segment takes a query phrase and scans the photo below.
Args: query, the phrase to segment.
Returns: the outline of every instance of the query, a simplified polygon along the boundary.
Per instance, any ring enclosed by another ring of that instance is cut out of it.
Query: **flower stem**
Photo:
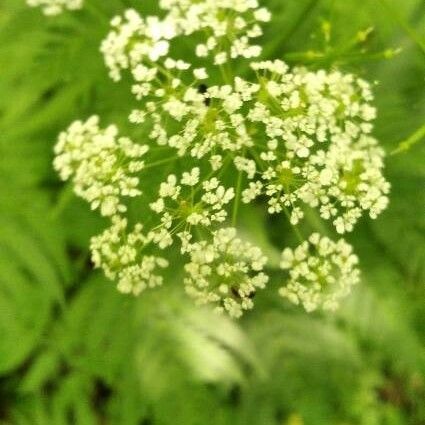
[[[425,124],[424,124],[416,131],[409,137],[403,141],[399,143],[398,147],[391,152],[391,155],[395,155],[409,150],[411,147],[425,138]]]
[[[177,160],[179,158],[178,156],[175,156],[161,160],[156,161],[146,165],[145,166],[142,170],[142,171],[161,165]]]
[[[73,185],[69,184],[62,191],[59,196],[56,204],[53,208],[51,212],[51,217],[54,219],[58,218],[63,211],[72,200],[74,197],[74,190]]]
[[[242,185],[242,173],[241,169],[238,173],[235,202],[234,202],[232,218],[232,225],[235,226],[237,221],[237,216],[240,202]]]

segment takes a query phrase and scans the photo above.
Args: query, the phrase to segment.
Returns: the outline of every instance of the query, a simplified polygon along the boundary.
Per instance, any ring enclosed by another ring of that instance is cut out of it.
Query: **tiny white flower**
[[[154,44],[149,52],[149,57],[152,61],[156,61],[161,57],[167,55],[169,48],[169,44],[166,40],[161,40]]]
[[[190,171],[190,173],[186,172],[184,172],[182,177],[181,182],[184,185],[190,186],[194,186],[199,182],[200,170],[197,166]]]
[[[270,11],[265,8],[260,8],[254,12],[254,15],[255,19],[261,22],[269,22],[271,18],[271,14]]]
[[[195,69],[194,69],[193,73],[196,79],[201,80],[207,79],[208,77],[208,75],[205,68],[197,68]]]

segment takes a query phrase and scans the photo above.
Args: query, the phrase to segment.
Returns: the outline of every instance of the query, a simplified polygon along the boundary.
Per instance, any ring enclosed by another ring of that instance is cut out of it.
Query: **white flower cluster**
[[[117,15],[111,22],[112,30],[107,37],[102,43],[101,50],[104,56],[106,64],[110,71],[111,78],[117,81],[121,79],[121,72],[124,70],[131,70],[136,78],[145,71],[148,75],[143,75],[144,79],[148,80],[152,80],[156,77],[156,72],[155,68],[152,64],[167,55],[169,51],[169,40],[176,36],[176,30],[174,22],[170,19],[166,19],[162,21],[157,17],[151,16],[145,19],[132,9],[129,9],[125,12],[123,17]],[[143,61],[150,65],[150,69],[140,67]]]
[[[118,281],[117,286],[120,291],[124,293],[132,293],[137,295],[147,288],[151,288],[162,284],[163,278],[159,275],[155,274],[156,269],[162,269],[168,266],[168,262],[164,258],[152,255],[145,255],[144,250],[149,247],[150,241],[149,237],[145,236],[142,231],[144,227],[138,223],[130,233],[126,233],[127,229],[127,220],[115,215],[112,219],[112,225],[108,228],[100,235],[92,238],[91,243],[92,260],[96,268],[102,268],[105,274],[109,279]]]
[[[226,189],[216,177],[200,182],[200,169],[196,167],[188,172],[184,172],[179,182],[175,174],[170,174],[165,181],[160,184],[159,197],[155,201],[150,204],[150,208],[159,215],[161,225],[151,231],[152,238],[159,246],[162,249],[173,244],[173,234],[184,226],[189,229],[193,226],[201,226],[209,228],[215,223],[221,223],[225,221],[228,215],[225,207],[234,197],[234,188]]]
[[[216,305],[216,311],[220,312],[227,311],[230,316],[237,318],[241,316],[244,310],[250,310],[253,306],[252,298],[258,288],[264,288],[269,278],[262,272],[267,260],[259,248],[241,240],[236,237],[236,228],[225,228],[213,232],[210,240],[204,240],[190,244],[190,234],[186,232],[180,235],[183,241],[184,250],[190,253],[190,262],[185,265],[187,276],[184,280],[186,291],[200,305],[211,303]]]
[[[27,0],[27,4],[31,7],[41,7],[44,14],[50,16],[57,15],[61,13],[66,9],[70,10],[74,10],[81,9],[83,5],[83,0]]]
[[[374,219],[387,205],[390,186],[382,174],[384,153],[370,133],[373,128],[371,122],[377,113],[369,103],[373,98],[369,84],[353,75],[335,71],[328,73],[324,71],[309,72],[301,67],[290,72],[282,61],[252,63],[253,69],[257,72],[259,83],[258,98],[246,118],[264,129],[267,136],[266,148],[258,150],[257,163],[258,171],[255,175],[253,165],[248,177],[253,179],[243,194],[244,202],[250,202],[263,193],[269,198],[269,214],[278,213],[286,209],[290,214],[291,223],[295,225],[303,216],[301,202],[318,209],[322,218],[332,220],[339,233],[350,232],[364,209]]]
[[[322,237],[315,232],[304,242],[294,250],[287,248],[282,252],[281,268],[289,271],[289,283],[280,289],[280,295],[288,299],[295,304],[302,304],[308,312],[321,308],[325,310],[335,310],[338,306],[339,301],[351,291],[352,286],[359,282],[358,257],[352,252],[352,247],[342,239],[335,242],[326,237]]]
[[[290,68],[282,61],[253,61],[262,51],[250,41],[263,33],[259,24],[270,20],[270,13],[253,0],[159,0],[164,15],[143,17],[132,8],[112,19],[110,32],[102,43],[101,50],[111,78],[117,82],[127,73],[131,78],[132,92],[140,104],[129,115],[129,122],[142,126],[150,145],[156,145],[163,156],[159,161],[146,160],[150,166],[176,161],[172,170],[167,167],[160,176],[158,188],[151,188],[145,202],[152,214],[144,220],[128,234],[123,197],[141,196],[140,183],[147,147],[118,136],[115,125],[100,130],[97,117],[73,125],[59,137],[54,165],[63,180],[73,179],[76,193],[112,220],[111,227],[92,240],[93,261],[110,279],[117,280],[120,291],[138,293],[163,281],[157,272],[166,266],[166,250],[181,241],[180,255],[186,259],[185,291],[200,304],[214,304],[217,310],[239,318],[244,311],[252,308],[254,291],[264,287],[269,279],[263,271],[267,261],[260,249],[238,238],[234,226],[241,204],[264,200],[269,214],[284,213],[294,227],[303,219],[305,207],[316,209],[323,219],[330,220],[338,233],[350,232],[364,212],[374,219],[387,207],[390,187],[383,175],[384,152],[371,134],[376,113],[370,84],[356,76],[338,71],[310,71],[304,68]],[[294,250],[284,249],[281,268],[289,271],[289,283],[279,293],[310,311],[318,308],[332,310],[358,280],[357,258],[344,240],[335,242],[315,234]],[[247,80],[233,74],[230,61],[237,58],[248,58],[253,77]],[[190,64],[173,53],[179,37],[190,36],[184,44],[193,51]],[[227,227],[230,216],[233,227]]]
[[[121,71],[129,69],[135,76],[143,74],[144,79],[154,78],[157,70],[158,63],[169,68],[187,69],[191,66],[180,60],[174,61],[169,55],[171,42],[177,37],[195,34],[201,37],[202,41],[193,48],[197,57],[202,58],[213,56],[214,63],[221,66],[231,59],[239,57],[252,58],[261,55],[261,46],[250,44],[250,39],[262,36],[262,30],[258,23],[270,21],[271,13],[266,8],[259,8],[258,0],[206,0],[202,1],[184,0],[160,0],[160,7],[167,12],[164,18],[160,19],[156,16],[141,17],[137,11],[133,9],[126,10],[123,16],[116,16],[111,23],[112,29],[102,44],[101,49],[112,78],[118,81],[121,77]],[[198,78],[205,78],[205,73],[201,68],[194,71]],[[139,68],[142,63],[144,68]]]
[[[139,145],[124,137],[118,137],[117,127],[112,125],[105,129],[99,128],[99,120],[97,116],[93,116],[85,122],[77,121],[71,124],[68,129],[60,134],[55,149],[54,167],[64,181],[71,179],[74,185],[74,190],[76,194],[90,203],[93,210],[99,208],[103,216],[109,216],[125,212],[126,208],[121,199],[123,197],[134,197],[140,195],[139,184],[139,179],[136,175],[144,168],[144,163],[141,159],[149,149],[146,145]]]
[[[221,65],[232,59],[239,57],[251,58],[260,56],[262,50],[260,45],[250,45],[250,39],[262,36],[262,30],[258,22],[268,22],[271,18],[271,13],[265,8],[260,8],[257,0],[206,0],[202,1],[184,0],[160,0],[160,6],[168,12],[168,17],[172,19],[178,29],[178,33],[186,36],[199,32],[204,36],[204,41],[196,45],[196,56],[203,58],[213,55],[215,65]]]
[[[182,90],[180,98],[174,97],[165,102],[160,110],[152,115],[158,124],[164,122],[163,117],[164,115],[181,124],[181,130],[176,134],[171,134],[165,127],[160,131],[167,136],[167,144],[177,150],[178,154],[182,156],[188,154],[195,158],[201,158],[207,155],[221,155],[224,151],[233,152],[238,152],[245,148],[252,147],[254,142],[248,131],[245,120],[241,110],[245,102],[251,100],[251,89],[241,92],[246,86],[241,78],[237,78],[235,82],[235,88],[230,85],[212,86],[206,89],[205,93],[200,93],[192,87]],[[154,131],[150,138],[156,138],[156,131]]]

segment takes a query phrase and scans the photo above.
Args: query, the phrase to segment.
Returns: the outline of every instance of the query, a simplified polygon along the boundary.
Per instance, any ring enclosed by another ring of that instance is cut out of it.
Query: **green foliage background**
[[[179,276],[169,276],[166,286],[135,299],[119,295],[113,284],[91,269],[87,247],[90,236],[100,231],[106,224],[71,194],[71,189],[60,184],[51,167],[53,145],[58,132],[75,119],[98,113],[103,123],[116,122],[124,134],[141,137],[125,120],[133,102],[126,83],[115,84],[110,81],[97,48],[108,29],[108,20],[128,6],[155,13],[157,0],[86,0],[85,10],[48,19],[21,0],[0,0],[0,423],[11,425],[113,424],[176,425],[425,425],[425,143],[408,138],[425,124],[425,4],[423,0],[262,0],[274,13],[264,37],[265,56],[316,67],[338,67],[380,82],[375,91],[379,114],[376,133],[389,153],[405,139],[419,142],[387,159],[387,175],[393,186],[390,208],[376,221],[364,220],[349,238],[360,256],[364,279],[336,315],[307,314],[276,297],[277,280],[256,299],[256,309],[237,323],[196,308],[184,296]],[[258,208],[244,210],[241,225],[245,233],[275,258],[282,243],[291,243],[292,235],[280,220],[269,221]],[[357,32],[372,26],[376,29],[366,42],[350,51],[346,49]],[[324,47],[321,27],[326,29],[330,22],[331,43]],[[307,51],[325,49],[325,57],[312,60]],[[400,47],[402,52],[391,59],[385,59],[387,49]],[[322,226],[311,214],[308,225],[316,229]]]

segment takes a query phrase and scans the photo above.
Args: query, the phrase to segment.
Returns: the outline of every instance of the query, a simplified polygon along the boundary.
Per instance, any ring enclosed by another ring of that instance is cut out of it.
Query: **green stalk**
[[[404,152],[408,151],[412,146],[418,143],[424,139],[425,137],[425,124],[424,124],[408,138],[401,142],[399,144],[397,148],[391,152],[391,155],[395,155]]]

